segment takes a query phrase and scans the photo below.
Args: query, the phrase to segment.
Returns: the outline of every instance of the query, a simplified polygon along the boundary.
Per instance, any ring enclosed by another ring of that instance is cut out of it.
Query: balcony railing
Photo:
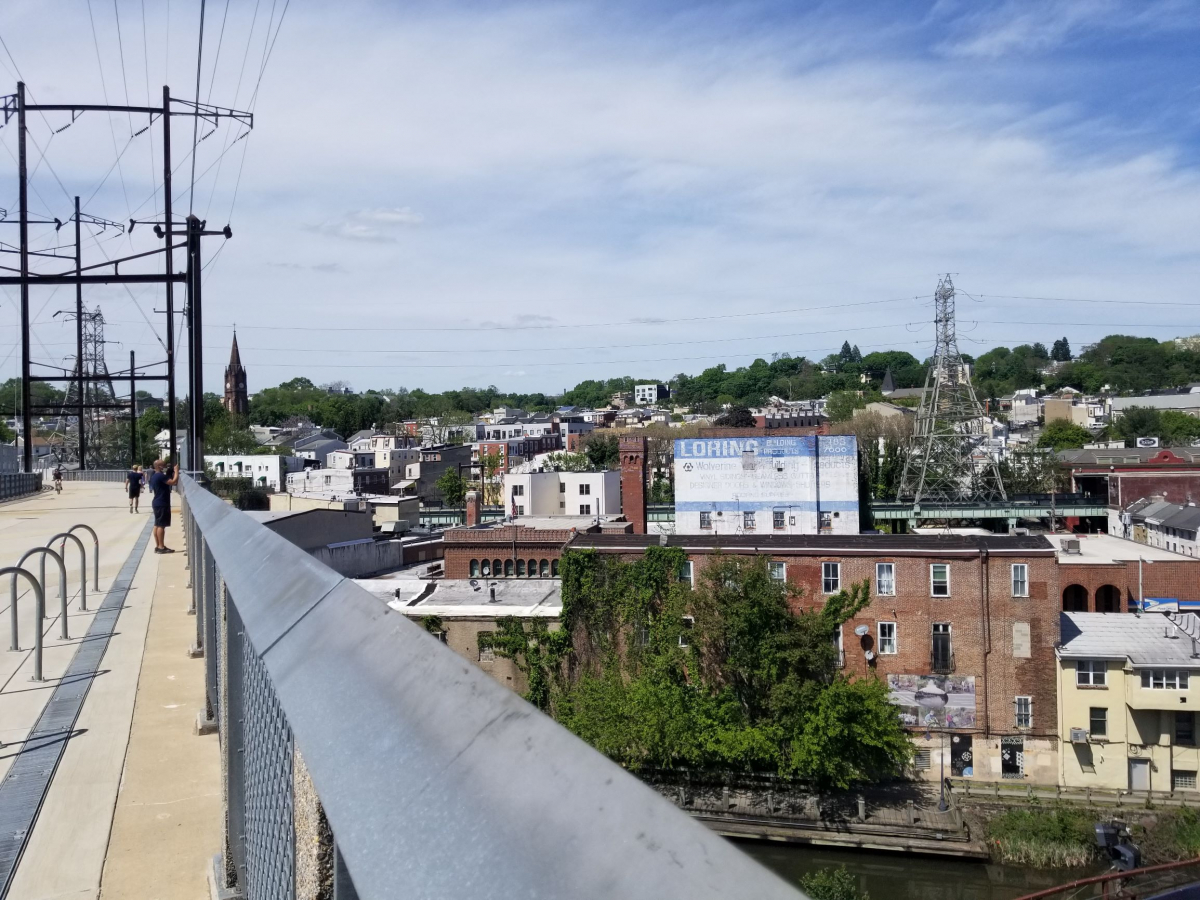
[[[206,657],[206,703],[199,729],[219,731],[226,806],[224,845],[214,862],[214,881],[221,890],[247,899],[309,897],[318,885],[333,885],[333,897],[500,898],[521,897],[796,898],[797,891],[685,814],[401,615],[186,477],[181,479],[192,590],[197,620],[195,653]]]
[[[953,652],[941,652],[933,651],[931,655],[930,670],[931,674],[952,674],[955,670],[955,657]]]

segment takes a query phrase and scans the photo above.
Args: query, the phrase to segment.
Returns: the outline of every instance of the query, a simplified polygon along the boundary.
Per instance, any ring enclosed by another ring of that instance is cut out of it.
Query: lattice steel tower
[[[976,396],[957,344],[955,324],[955,289],[948,273],[939,282],[935,297],[936,350],[927,377],[910,450],[902,477],[899,496],[917,503],[925,501],[1004,500],[1006,496],[996,461],[984,445],[984,412]]]
[[[114,461],[105,458],[105,448],[102,444],[101,431],[104,425],[124,411],[126,405],[119,402],[105,360],[104,316],[98,305],[94,311],[84,310],[82,314],[82,360],[76,358],[70,375],[71,379],[51,441],[52,449],[62,462],[82,464],[80,451],[81,437],[88,468],[97,468]],[[66,423],[69,417],[80,419],[78,411],[82,408],[83,414],[75,429],[70,429]],[[77,318],[74,310],[62,313],[69,322]],[[80,403],[80,369],[81,365],[83,397]]]

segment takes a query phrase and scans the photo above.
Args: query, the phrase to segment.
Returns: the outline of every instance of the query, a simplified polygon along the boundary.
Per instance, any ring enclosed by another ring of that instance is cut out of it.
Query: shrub
[[[843,866],[835,867],[823,867],[801,877],[801,888],[814,900],[869,900],[868,892],[858,890],[857,879]]]

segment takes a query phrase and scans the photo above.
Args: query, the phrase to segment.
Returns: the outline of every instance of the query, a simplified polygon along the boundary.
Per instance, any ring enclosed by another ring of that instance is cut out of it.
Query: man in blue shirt
[[[171,487],[178,483],[178,469],[172,465],[170,476],[164,471],[165,465],[163,460],[157,458],[153,464],[153,471],[149,479],[149,487],[153,495],[151,505],[154,518],[153,533],[156,553],[174,553],[174,550],[165,546],[165,530],[171,523],[170,499]]]

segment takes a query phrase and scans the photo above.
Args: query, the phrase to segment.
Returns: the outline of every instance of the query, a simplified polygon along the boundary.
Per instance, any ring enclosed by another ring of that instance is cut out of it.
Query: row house
[[[472,460],[478,474],[479,462],[484,456],[495,455],[501,460],[498,474],[506,474],[514,467],[531,459],[540,454],[563,450],[562,436],[555,431],[537,436],[527,436],[496,440],[482,440],[473,445]]]

